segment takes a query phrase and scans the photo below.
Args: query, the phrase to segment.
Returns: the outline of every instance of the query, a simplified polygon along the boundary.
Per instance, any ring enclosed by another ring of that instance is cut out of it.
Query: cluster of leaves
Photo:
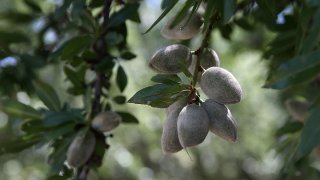
[[[45,25],[32,34],[26,34],[30,31],[12,32],[11,28],[4,30],[0,29],[0,59],[13,58],[17,61],[14,65],[0,67],[1,92],[4,97],[0,102],[0,110],[8,114],[9,118],[23,120],[21,128],[23,135],[5,142],[0,142],[0,154],[19,152],[31,146],[38,145],[37,147],[48,144],[53,150],[49,157],[48,162],[51,168],[49,174],[54,179],[64,173],[64,178],[72,176],[72,172],[64,164],[68,147],[75,136],[94,130],[90,128],[90,120],[101,111],[113,110],[111,104],[116,103],[122,105],[127,101],[123,93],[128,83],[126,72],[121,63],[134,59],[136,55],[130,51],[127,45],[127,27],[125,22],[128,20],[139,23],[140,19],[138,13],[139,3],[127,3],[120,1],[114,1],[94,0],[90,1],[82,0],[65,0],[59,5],[55,5],[54,12],[44,12],[41,5],[48,2],[38,2],[31,0],[24,0],[24,5],[30,9],[30,13],[21,13],[17,11],[9,11],[1,14],[0,18],[6,20],[12,26],[19,24],[23,27],[42,20]],[[74,108],[67,102],[62,103],[52,86],[41,81],[36,70],[51,64],[63,64],[63,70],[67,80],[72,85],[66,90],[70,95],[83,97],[84,108]],[[46,107],[36,109],[12,98],[20,91],[25,91],[32,97],[35,93]],[[92,167],[100,166],[105,150],[108,146],[106,143],[105,136],[95,131],[97,141],[94,153],[95,163]],[[122,117],[124,123],[139,123],[131,113],[115,111]],[[44,35],[50,31],[57,34],[53,42],[46,42]],[[118,86],[120,94],[111,97],[109,93],[110,87],[114,84]],[[91,73],[95,77],[86,78]],[[115,77],[115,82],[111,82],[111,77]]]

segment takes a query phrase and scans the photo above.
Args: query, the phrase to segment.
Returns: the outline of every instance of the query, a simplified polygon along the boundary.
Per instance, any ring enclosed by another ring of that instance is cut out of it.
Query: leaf
[[[0,110],[9,115],[10,116],[12,116],[27,119],[42,119],[42,117],[41,113],[36,110],[32,107],[24,104],[17,101],[11,100],[1,100],[0,103]]]
[[[91,45],[92,41],[93,40],[91,36],[87,35],[80,35],[82,36],[77,36],[72,38],[63,44],[61,48],[60,48],[55,52],[54,53],[63,60],[71,60],[71,58],[78,54]]]
[[[311,110],[310,115],[305,122],[305,124],[301,134],[301,138],[300,142],[298,146],[297,153],[297,158],[300,158],[306,155],[312,151],[314,147],[315,147],[320,144],[320,138],[319,140],[320,134],[320,107],[318,106]]]
[[[50,171],[49,173],[50,175],[57,174],[63,169],[65,160],[66,158],[66,153],[70,144],[72,141],[75,135],[67,137],[65,137],[61,139],[54,141],[54,143],[50,146],[54,148],[52,153],[49,155],[48,159],[48,163],[50,166]]]
[[[303,127],[303,123],[301,122],[291,122],[287,123],[283,126],[277,130],[276,135],[277,136],[279,137],[280,136],[290,133],[294,133],[302,129]]]
[[[131,52],[127,51],[123,52],[122,52],[120,56],[122,59],[129,60],[136,58],[136,55]]]
[[[171,24],[170,27],[172,28],[174,27],[180,22],[184,19],[188,12],[191,7],[194,6],[198,4],[198,2],[193,0],[187,0],[184,4],[183,8],[176,14],[175,18]],[[192,14],[188,15],[191,16],[192,16]]]
[[[186,96],[188,93],[188,91],[185,86],[181,85],[173,85],[159,84],[155,84],[157,85],[150,86],[143,89],[139,91],[132,97],[127,101],[130,103],[141,104],[145,104],[153,107],[164,108],[168,107],[170,105],[174,102],[180,97],[182,96]]]
[[[269,88],[279,89],[283,89],[289,87],[289,86],[301,83],[313,77],[319,73],[320,65],[320,60],[319,62],[320,55],[320,51],[316,51],[311,53],[295,57],[287,62],[281,65],[280,66],[277,73],[264,87]]]
[[[48,141],[50,141],[61,137],[74,131],[75,124],[73,123],[65,123],[67,124],[63,124],[63,125],[58,127],[52,128],[44,132],[44,137],[42,137]]]
[[[126,97],[124,96],[117,96],[113,98],[113,102],[114,101],[119,104],[124,104],[126,101]]]
[[[154,76],[151,79],[151,81],[159,83],[167,84],[169,85],[178,84],[182,81],[181,80],[177,75],[170,75],[158,74]]]
[[[76,109],[65,112],[48,112],[45,116],[43,122],[43,126],[45,127],[49,127],[56,126],[67,123],[77,123],[82,122],[84,121],[81,111],[77,110],[74,110]]]
[[[147,31],[142,34],[145,34],[147,33],[156,25],[170,12],[173,7],[177,4],[178,0],[174,0],[172,1],[171,2],[171,3],[167,5],[165,9],[155,22],[146,30]]]
[[[35,1],[31,0],[24,0],[24,2],[31,10],[32,8],[32,11],[36,12],[40,12],[41,14],[42,11],[40,7]]]
[[[131,4],[126,4],[121,10],[117,12],[112,14],[108,23],[108,28],[115,27],[120,25],[126,21],[127,19],[132,17],[132,15],[135,15],[139,7],[139,3],[135,3]]]
[[[139,122],[137,118],[131,114],[127,112],[123,112],[117,111],[115,112],[120,115],[122,118],[122,123],[133,123],[138,124]]]
[[[123,92],[128,82],[126,73],[125,72],[122,66],[119,66],[117,71],[116,78],[116,82],[121,92]]]
[[[258,4],[259,8],[260,8],[264,11],[266,15],[270,16],[271,19],[275,19],[277,17],[277,13],[274,3],[276,3],[272,0],[257,0],[256,3]]]
[[[0,45],[4,45],[8,46],[8,44],[15,43],[17,43],[28,42],[29,40],[26,35],[22,34],[22,33],[10,30],[11,31],[7,32],[0,30],[0,36],[1,42],[0,40]]]
[[[311,7],[313,7],[320,6],[320,1],[318,0],[306,0],[306,3]]]
[[[223,3],[224,1],[223,16],[223,23],[226,24],[230,19],[233,15],[236,9],[236,0],[224,0]]]
[[[161,9],[164,9],[171,6],[173,3],[177,3],[179,1],[177,0],[162,0],[161,7]]]
[[[303,53],[309,52],[313,50],[315,46],[317,46],[319,44],[320,38],[320,20],[319,22],[320,16],[320,8],[318,8],[313,17],[313,24],[311,25],[310,32],[308,32],[308,34],[303,43],[302,52]]]
[[[80,76],[85,75],[80,73],[79,73],[67,66],[65,66],[64,69],[64,71],[67,77],[75,87],[79,88],[83,88],[83,86],[82,86],[84,82],[83,81],[84,79],[82,78],[85,78]]]
[[[51,110],[54,111],[60,111],[61,109],[61,103],[57,94],[54,89],[50,85],[40,81],[34,81],[36,80],[32,81],[32,82],[35,89],[36,93],[44,104]]]
[[[26,149],[40,142],[41,137],[34,135],[27,135],[19,137],[18,137],[12,140],[10,140],[7,142],[0,141],[0,155],[6,154],[9,153],[16,153]]]

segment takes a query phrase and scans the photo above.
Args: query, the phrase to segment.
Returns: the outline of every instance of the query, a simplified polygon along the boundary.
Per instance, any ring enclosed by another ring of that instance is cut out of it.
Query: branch
[[[102,26],[103,32],[99,37],[93,46],[93,48],[97,55],[97,64],[102,59],[107,56],[106,48],[106,44],[104,38],[104,36],[107,32],[109,19],[110,9],[112,2],[112,0],[105,0],[103,9],[102,13],[103,21]],[[96,79],[94,87],[95,91],[92,109],[92,112],[94,115],[99,113],[101,110],[101,106],[100,99],[101,99],[103,83],[105,79],[105,75],[101,72],[99,72],[96,68]]]
[[[112,0],[105,0],[104,3],[102,14],[103,19],[102,26],[102,32],[98,38],[93,45],[93,49],[95,52],[97,56],[96,60],[92,61],[95,63],[91,63],[92,67],[97,64],[109,54],[106,50],[106,43],[104,39],[104,35],[107,33],[109,18],[110,10],[112,2]],[[93,113],[90,115],[95,115],[101,112],[101,102],[100,102],[102,94],[103,85],[106,79],[106,77],[104,73],[99,71],[96,67],[94,68],[96,75],[96,79],[93,86],[95,92],[91,111]],[[86,180],[90,169],[93,164],[92,161],[91,157],[85,165],[81,168],[79,170],[77,174],[77,179],[82,180]],[[98,141],[104,141],[104,137],[102,140],[97,138],[97,142]],[[89,114],[89,119],[92,119]]]
[[[193,75],[193,77],[192,86],[195,87],[197,83],[198,77],[198,72],[203,70],[200,65],[200,62],[203,50],[209,46],[210,36],[212,31],[214,27],[214,24],[218,19],[217,13],[213,13],[211,17],[210,16],[210,21],[207,29],[206,29],[204,34],[205,34],[201,44],[199,48],[199,49],[194,52],[194,55],[196,55],[196,64],[195,69]]]

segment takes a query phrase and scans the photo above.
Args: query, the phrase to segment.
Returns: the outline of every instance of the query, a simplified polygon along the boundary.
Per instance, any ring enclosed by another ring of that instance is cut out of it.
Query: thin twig
[[[214,26],[214,24],[217,20],[217,13],[213,13],[211,17],[210,16],[210,20],[208,28],[206,29],[204,34],[205,34],[201,44],[199,48],[199,49],[194,52],[194,55],[196,55],[196,66],[194,71],[193,76],[192,86],[195,87],[197,83],[199,70],[203,70],[200,67],[200,62],[202,55],[203,50],[209,46],[210,36]]]

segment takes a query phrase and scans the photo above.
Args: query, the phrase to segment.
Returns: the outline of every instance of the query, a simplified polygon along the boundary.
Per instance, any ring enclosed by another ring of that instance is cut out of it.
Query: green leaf
[[[301,138],[300,142],[298,146],[297,153],[297,158],[300,158],[306,155],[312,151],[314,147],[315,147],[320,144],[320,138],[319,140],[320,134],[320,107],[318,106],[311,110],[310,115],[305,122],[305,124],[301,134]]]
[[[40,81],[35,81],[35,80],[32,82],[34,87],[37,94],[41,100],[50,110],[55,111],[60,111],[61,109],[61,103],[57,94],[54,89],[50,85]]]
[[[311,7],[313,7],[320,6],[320,1],[318,0],[306,0],[306,3]]]
[[[48,163],[50,166],[50,171],[49,173],[50,175],[57,174],[63,169],[65,160],[66,158],[66,153],[68,149],[68,148],[72,141],[75,135],[75,134],[72,136],[64,137],[64,138],[57,140],[55,140],[51,147],[53,147],[53,152],[49,155],[48,159]]]
[[[124,112],[116,111],[116,113],[120,115],[122,118],[122,123],[131,123],[138,124],[139,122],[137,118],[131,114],[126,112]]]
[[[122,52],[120,56],[122,59],[129,60],[136,58],[136,55],[131,52],[127,51],[123,52]]]
[[[41,14],[41,10],[42,11],[40,7],[35,1],[31,0],[24,0],[24,2],[32,11],[36,12],[40,12]]]
[[[126,101],[126,97],[124,96],[119,95],[121,96],[117,96],[113,98],[113,102],[114,101],[119,104],[124,104]]]
[[[91,36],[87,35],[80,35],[82,36],[77,36],[72,38],[63,44],[63,46],[56,51],[59,57],[59,55],[61,55],[61,59],[66,60],[70,60],[76,55],[80,54],[83,50],[87,48],[91,45],[92,41],[93,40]]]
[[[9,153],[16,153],[26,149],[40,142],[41,137],[34,135],[26,135],[24,136],[18,137],[14,139],[7,142],[0,141],[0,155],[6,154]]]
[[[230,19],[233,15],[236,9],[236,0],[224,0],[223,3],[224,1],[223,16],[223,23],[226,24]]]
[[[120,25],[126,21],[126,20],[130,18],[134,15],[135,15],[139,7],[139,3],[135,3],[131,4],[126,4],[121,10],[117,12],[112,14],[112,16],[111,16],[108,24],[108,28],[115,27]]]
[[[184,5],[182,9],[176,14],[175,18],[171,24],[170,27],[174,27],[180,22],[184,19],[188,12],[191,7],[197,5],[198,3],[197,1],[191,0],[187,0]],[[191,17],[192,15],[193,14],[188,15]]]
[[[214,8],[216,1],[208,1],[207,4],[205,12],[203,17],[204,19],[204,25],[203,29],[206,30],[208,27],[210,20],[210,18],[213,14],[214,13],[216,12],[215,8]]]
[[[178,0],[174,0],[172,1],[171,2],[171,3],[167,5],[165,9],[155,22],[146,30],[147,31],[142,34],[145,34],[147,33],[156,25],[170,12],[173,7],[177,4]]]
[[[319,62],[320,55],[320,51],[316,51],[311,53],[295,57],[287,62],[281,65],[278,70],[277,74],[273,76],[271,80],[263,87],[278,89],[283,89],[289,87],[289,86],[298,84],[303,82],[311,78],[312,78],[319,73],[320,67],[320,60]]]
[[[7,46],[9,44],[13,43],[17,43],[28,42],[29,40],[26,35],[22,34],[23,33],[17,32],[15,30],[15,32],[11,30],[8,32],[0,30],[0,36],[1,42],[0,40],[0,45],[4,45]]]
[[[10,116],[12,116],[27,119],[42,119],[42,117],[41,113],[36,110],[32,107],[24,104],[17,101],[11,100],[1,100],[0,103],[0,110],[9,115]]]
[[[258,4],[259,8],[260,8],[264,11],[266,15],[270,16],[271,19],[275,19],[277,16],[277,9],[275,7],[275,1],[273,0],[257,0],[256,3]]]
[[[66,65],[63,69],[65,74],[66,74],[67,77],[75,87],[80,88],[82,88],[83,79],[80,76],[79,78],[79,73],[78,73],[74,70],[67,66]]]
[[[312,26],[311,24],[310,32],[308,32],[308,34],[303,43],[302,52],[303,53],[309,52],[313,50],[315,46],[317,46],[319,44],[320,38],[320,8],[318,8],[313,17]]]
[[[127,76],[122,66],[119,66],[117,71],[116,78],[116,82],[121,92],[123,92],[128,83]]]
[[[154,76],[151,79],[151,81],[159,83],[168,84],[168,85],[179,84],[181,82],[181,78],[180,80],[179,76],[175,75],[170,75],[158,74]]]
[[[45,116],[43,122],[43,126],[46,127],[51,127],[56,126],[67,123],[79,123],[84,121],[83,117],[80,110],[69,110],[71,111],[63,112],[48,112]]]
[[[161,4],[161,9],[164,9],[169,7],[172,6],[173,3],[177,3],[179,1],[177,0],[163,0]]]
[[[68,123],[64,124],[61,126],[57,126],[59,127],[52,128],[44,132],[44,137],[42,137],[48,141],[50,141],[61,137],[74,131],[75,124],[73,123]]]
[[[188,92],[188,91],[184,85],[173,85],[159,84],[155,84],[157,85],[150,86],[143,89],[139,91],[132,97],[127,101],[130,103],[141,104],[145,104],[153,107],[164,108],[168,107],[170,105],[182,96],[187,96]]]
[[[283,126],[277,130],[276,135],[277,136],[279,137],[280,136],[290,133],[294,133],[301,130],[303,127],[303,123],[301,122],[289,122],[287,123]]]

